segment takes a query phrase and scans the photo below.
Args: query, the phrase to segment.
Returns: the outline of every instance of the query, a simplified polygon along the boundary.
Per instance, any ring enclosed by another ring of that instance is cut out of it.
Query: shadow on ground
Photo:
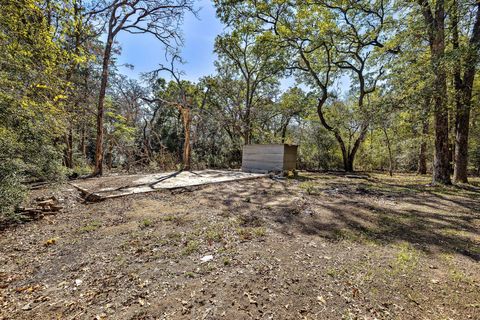
[[[476,187],[438,187],[420,183],[394,183],[375,178],[347,180],[343,177],[333,177],[329,176],[321,176],[306,183],[314,184],[314,191],[302,187],[302,182],[263,180],[254,189],[249,185],[237,189],[237,193],[233,194],[227,189],[217,190],[209,196],[213,198],[223,197],[225,205],[232,207],[233,212],[247,212],[261,219],[275,230],[287,236],[305,235],[322,237],[334,241],[342,240],[383,245],[400,242],[406,242],[427,253],[436,253],[459,254],[480,262],[480,190]],[[250,210],[235,210],[235,205],[239,208],[250,207]]]

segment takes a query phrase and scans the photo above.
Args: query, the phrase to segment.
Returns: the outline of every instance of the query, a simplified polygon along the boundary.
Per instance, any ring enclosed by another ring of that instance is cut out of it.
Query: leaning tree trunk
[[[284,125],[282,129],[281,136],[281,142],[282,144],[285,143],[286,137],[286,135],[288,123]]]
[[[281,142],[284,143],[285,143],[286,137],[288,126],[290,122],[292,117],[291,116],[287,116],[287,118],[282,126],[281,131]]]
[[[383,129],[382,127],[385,137],[385,141],[387,146],[389,157],[389,175],[392,176],[393,176],[393,158],[391,146],[390,140],[386,129],[384,126]]]
[[[113,36],[110,32],[106,45],[104,53],[102,69],[100,90],[99,92],[99,96],[97,114],[97,133],[96,140],[95,163],[95,167],[93,176],[103,175],[103,157],[104,149],[103,151],[104,133],[104,102],[105,98],[109,72],[109,66],[113,41]]]

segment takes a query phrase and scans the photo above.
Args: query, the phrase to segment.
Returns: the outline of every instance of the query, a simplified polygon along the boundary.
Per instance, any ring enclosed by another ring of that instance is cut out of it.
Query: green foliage
[[[298,166],[300,169],[321,170],[325,170],[342,169],[342,156],[335,138],[320,124],[318,120],[312,120],[308,119],[303,121],[303,128],[293,128],[292,136],[295,141],[300,141],[298,152]]]
[[[20,203],[24,198],[26,193],[26,189],[21,183],[23,177],[19,176],[19,172],[18,167],[14,161],[6,161],[0,163],[0,216],[7,216],[12,214],[12,208]]]
[[[61,68],[65,52],[55,43],[46,21],[36,1],[28,0],[2,1],[0,3],[2,10],[0,21],[0,90],[0,152],[1,191],[0,198],[2,213],[12,212],[13,207],[19,204],[25,189],[21,187],[24,177],[48,180],[61,178],[64,172],[61,166],[61,149],[56,141],[61,135],[64,124],[63,101],[65,97],[61,92],[63,82],[60,78]]]
[[[89,175],[92,171],[92,166],[87,163],[85,158],[83,156],[79,156],[74,159],[74,168],[71,170],[69,170],[68,175],[72,175],[81,177]]]

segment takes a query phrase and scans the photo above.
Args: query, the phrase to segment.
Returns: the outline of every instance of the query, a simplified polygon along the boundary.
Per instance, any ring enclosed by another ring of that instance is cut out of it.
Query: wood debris
[[[60,204],[59,200],[54,196],[45,198],[45,197],[36,198],[33,203],[31,207],[20,207],[16,209],[16,213],[21,215],[28,219],[38,219],[44,217],[45,215],[49,215],[56,214],[64,208]]]

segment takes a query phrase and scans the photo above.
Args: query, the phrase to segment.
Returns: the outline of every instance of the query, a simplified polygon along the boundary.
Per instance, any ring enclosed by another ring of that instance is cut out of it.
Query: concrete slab
[[[86,199],[93,200],[99,200],[155,191],[163,189],[174,189],[218,183],[237,181],[258,178],[267,176],[266,174],[250,173],[238,171],[220,170],[204,170],[200,171],[190,171],[170,172],[155,174],[112,176],[86,179],[73,181],[71,185],[80,190],[85,195]]]

